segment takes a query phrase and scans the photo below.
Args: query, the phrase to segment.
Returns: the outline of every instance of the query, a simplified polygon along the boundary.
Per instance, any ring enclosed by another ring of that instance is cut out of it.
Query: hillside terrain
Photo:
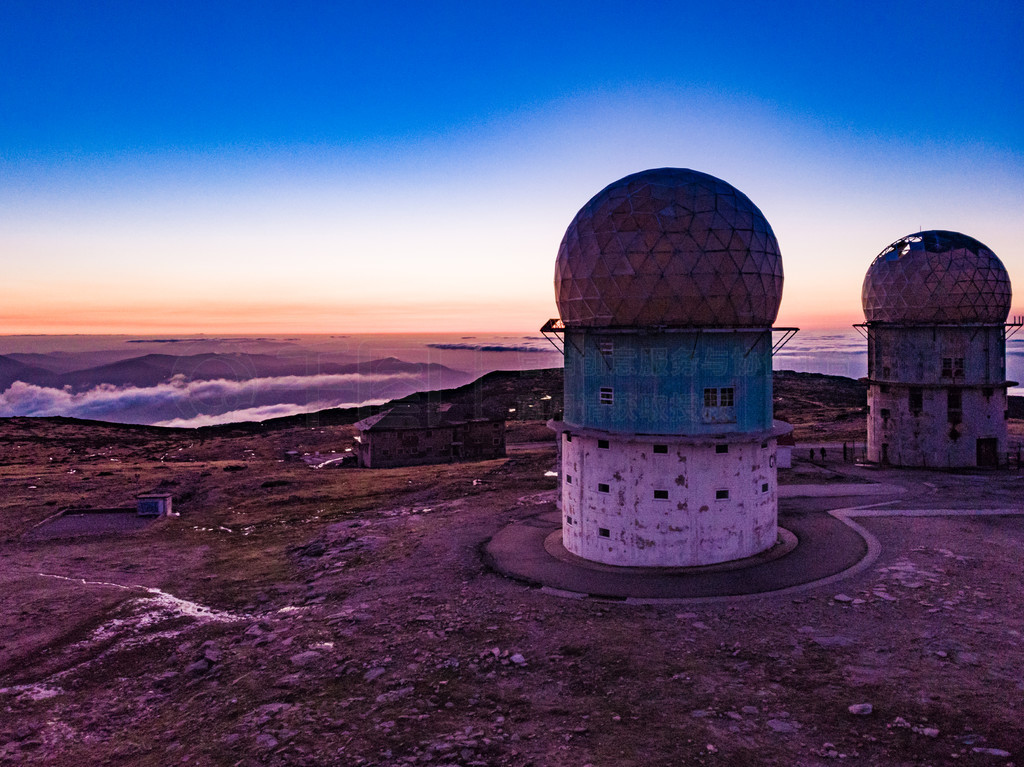
[[[301,457],[345,451],[362,409],[198,429],[168,429],[49,418],[0,420],[0,765],[465,765],[666,767],[684,764],[830,765],[1006,765],[1024,756],[1020,679],[1024,622],[1019,609],[1019,562],[1024,553],[1024,518],[1016,516],[862,519],[883,550],[872,568],[835,584],[754,601],[643,605],[560,597],[499,576],[486,566],[481,547],[504,526],[524,524],[553,508],[555,444],[542,420],[560,409],[560,370],[491,374],[465,388],[419,397],[458,400],[532,417],[510,423],[510,456],[494,461],[385,470],[313,469]],[[831,463],[829,470],[856,482],[886,482],[888,508],[1020,508],[1020,473],[879,472]],[[859,384],[819,377],[779,374],[776,407],[810,438],[856,432]],[[74,536],[53,527],[54,515],[84,507],[131,507],[136,492],[170,492],[181,516],[156,520],[139,529],[89,533],[87,514]],[[783,499],[780,521],[859,502],[851,498]],[[871,715],[853,715],[849,705],[872,703]]]

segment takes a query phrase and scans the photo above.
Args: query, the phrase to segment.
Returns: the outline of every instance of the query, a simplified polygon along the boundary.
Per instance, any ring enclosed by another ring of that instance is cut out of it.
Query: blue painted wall
[[[610,333],[585,329],[570,329],[565,331],[565,421],[571,425],[630,433],[663,434],[696,434],[769,430],[772,420],[771,333],[767,331],[642,333]],[[734,407],[705,408],[704,388],[729,388],[734,390]],[[611,388],[612,404],[602,404],[601,387]]]

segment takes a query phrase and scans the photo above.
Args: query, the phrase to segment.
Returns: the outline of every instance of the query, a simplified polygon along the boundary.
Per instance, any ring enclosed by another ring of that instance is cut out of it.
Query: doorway
[[[996,438],[978,438],[976,444],[977,467],[998,467],[998,444]]]

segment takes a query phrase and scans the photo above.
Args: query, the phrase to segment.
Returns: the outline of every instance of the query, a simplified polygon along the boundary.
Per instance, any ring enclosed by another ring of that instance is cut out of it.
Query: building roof
[[[908,235],[891,244],[876,257],[867,271],[862,288],[862,304],[867,322],[877,322],[957,324],[966,323],[1002,324],[1008,316],[1012,295],[1008,273],[1000,260],[988,247],[973,238],[957,232],[934,230]]]
[[[405,404],[392,407],[360,421],[353,425],[362,432],[441,428],[459,425],[474,421],[505,421],[504,417],[497,415],[478,415],[473,413],[472,408],[462,405],[443,404],[439,406],[431,405]]]
[[[560,316],[567,327],[635,327],[639,326],[700,327],[765,327],[773,324],[779,309],[783,283],[782,263],[777,240],[765,217],[748,197],[725,181],[691,169],[662,168],[640,172],[614,182],[592,198],[572,220],[559,247],[555,272],[555,293]]]

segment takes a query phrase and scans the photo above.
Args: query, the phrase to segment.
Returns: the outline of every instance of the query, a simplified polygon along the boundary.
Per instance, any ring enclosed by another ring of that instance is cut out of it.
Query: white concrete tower
[[[1006,380],[1005,349],[1006,322],[1011,302],[1011,286],[1006,269],[993,252],[977,240],[959,233],[946,231],[925,231],[903,237],[878,254],[867,271],[861,293],[866,322],[862,325],[868,340],[868,460],[905,467],[964,467],[1000,465],[1006,451],[1007,388],[1016,384]]]
[[[564,420],[550,423],[560,433],[562,538],[566,550],[591,561],[627,566],[696,566],[744,558],[771,548],[777,541],[776,440],[790,428],[772,420],[772,327],[781,299],[783,272],[777,241],[765,218],[749,198],[724,181],[696,171],[668,168],[641,172],[614,182],[589,201],[569,225],[556,260],[555,290],[560,319],[547,322],[544,331],[564,333],[565,381]]]

